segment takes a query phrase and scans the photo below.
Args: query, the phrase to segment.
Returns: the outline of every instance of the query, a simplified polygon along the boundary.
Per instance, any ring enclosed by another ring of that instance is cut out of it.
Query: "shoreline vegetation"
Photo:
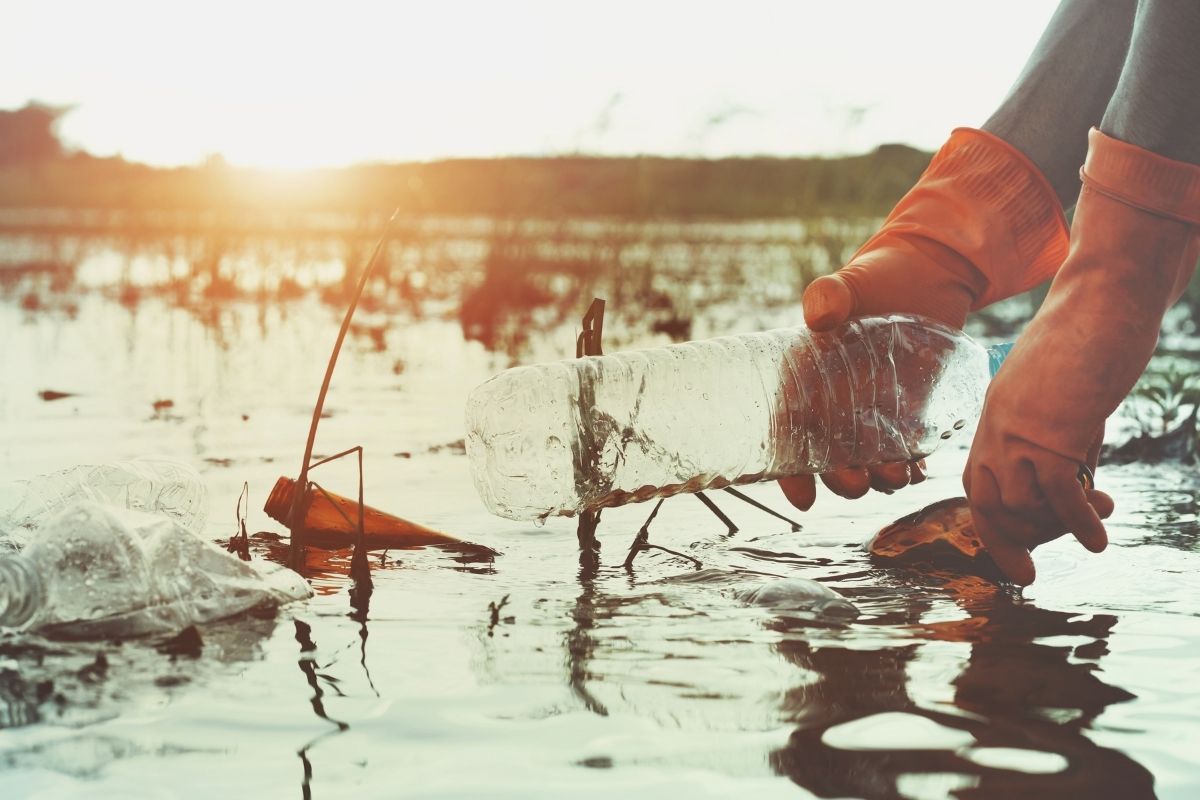
[[[716,306],[739,316],[793,307],[809,282],[840,267],[917,178],[932,155],[901,145],[882,146],[869,154],[836,158],[689,158],[567,156],[450,160],[288,172],[230,167],[217,157],[200,166],[167,169],[66,151],[54,131],[62,110],[35,105],[0,113],[0,295],[13,298],[27,311],[72,306],[84,284],[97,286],[132,309],[144,297],[159,295],[212,316],[223,303],[240,299],[270,304],[315,293],[331,307],[345,307],[356,270],[392,209],[401,209],[379,273],[364,295],[364,310],[403,309],[418,317],[437,307],[458,317],[465,337],[518,360],[532,332],[574,323],[581,297],[607,296],[620,323],[614,329],[662,333],[679,342],[713,330],[702,309]],[[1136,392],[1133,450],[1112,457],[1200,459],[1199,391],[1191,376],[1200,329],[1200,280],[1196,278],[1167,322],[1159,355]],[[1033,313],[1044,295],[1043,287],[974,316],[975,333],[1010,339]],[[366,329],[379,350],[385,326]]]
[[[284,212],[384,212],[395,208],[417,215],[554,217],[699,218],[737,219],[830,216],[883,216],[915,181],[931,155],[905,146],[883,146],[870,154],[837,158],[732,158],[712,160],[682,158],[566,156],[444,160],[425,163],[378,164],[293,172],[231,167],[216,158],[199,167],[160,168],[82,154],[0,166],[0,209],[75,209],[143,212],[272,210]]]
[[[246,212],[388,214],[394,209],[416,216],[484,216],[518,218],[745,219],[883,216],[917,179],[933,155],[905,145],[884,145],[869,153],[842,157],[744,157],[713,159],[648,156],[608,157],[574,154],[539,157],[460,158],[426,162],[365,164],[341,168],[290,171],[232,167],[217,155],[198,166],[159,168],[111,157],[67,152],[55,130],[63,110],[33,103],[18,111],[0,111],[0,191],[1,227],[13,228],[54,218],[13,211],[58,209],[99,213],[130,212],[137,214],[213,213],[230,218]]]

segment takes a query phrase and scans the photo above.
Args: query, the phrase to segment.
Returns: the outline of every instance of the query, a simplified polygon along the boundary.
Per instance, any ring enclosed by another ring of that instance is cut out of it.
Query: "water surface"
[[[433,236],[373,289],[339,365],[316,447],[321,454],[363,444],[367,502],[502,551],[494,562],[471,562],[434,550],[374,553],[375,594],[365,624],[349,617],[346,553],[312,560],[316,598],[269,616],[207,626],[195,640],[63,645],[25,637],[0,637],[0,793],[5,797],[732,797],[1195,797],[1200,789],[1200,611],[1196,477],[1172,466],[1102,468],[1099,484],[1117,498],[1109,551],[1094,557],[1065,539],[1037,551],[1039,581],[1022,593],[975,578],[880,567],[861,548],[879,527],[930,502],[957,495],[968,432],[930,460],[931,479],[918,487],[850,502],[823,493],[800,531],[718,492],[713,497],[740,528],[732,534],[693,497],[669,499],[652,526],[651,540],[700,559],[701,569],[661,552],[642,553],[629,572],[620,563],[650,508],[643,504],[604,512],[600,566],[580,565],[571,521],[552,520],[542,527],[489,517],[476,497],[461,446],[463,400],[472,386],[512,363],[570,354],[581,312],[593,293],[609,296],[613,347],[759,329],[796,320],[797,270],[815,230],[748,225],[668,228],[628,235],[608,259],[562,257],[587,230],[541,245],[558,260],[525,271],[501,264],[492,230]],[[155,453],[197,464],[211,490],[210,538],[229,537],[243,480],[251,486],[250,531],[283,532],[259,510],[277,476],[297,473],[312,403],[338,322],[344,240],[321,240],[292,254],[242,242],[205,267],[194,239],[174,243],[180,267],[163,255],[170,242],[9,235],[0,310],[4,381],[0,385],[0,479],[18,479],[68,466]],[[737,602],[737,592],[776,577],[807,577],[834,587],[863,611],[850,625],[830,625]],[[354,493],[354,472],[347,464],[322,467],[316,478],[335,491]],[[747,491],[780,511],[787,506],[774,486]],[[459,247],[460,264],[433,258]]]

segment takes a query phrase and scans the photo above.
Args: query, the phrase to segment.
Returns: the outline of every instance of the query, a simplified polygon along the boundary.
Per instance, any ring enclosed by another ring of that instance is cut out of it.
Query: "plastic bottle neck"
[[[44,595],[44,586],[40,577],[29,561],[20,555],[0,555],[0,628],[20,628],[25,626],[34,616],[43,603]]]
[[[284,525],[289,525],[291,509],[295,487],[295,481],[282,475],[278,480],[267,499],[263,509],[269,517]]]
[[[994,378],[1001,366],[1015,344],[1015,342],[1008,342],[991,346],[985,349],[989,357],[990,377]]]

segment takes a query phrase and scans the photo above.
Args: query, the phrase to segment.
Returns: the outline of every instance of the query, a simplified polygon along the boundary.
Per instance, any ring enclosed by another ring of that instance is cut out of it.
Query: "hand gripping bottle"
[[[682,493],[926,456],[980,414],[987,383],[1008,350],[1007,344],[987,350],[962,333],[926,318],[896,315],[855,319],[827,333],[796,327],[510,369],[477,387],[467,399],[467,450],[478,492],[491,512],[513,519],[542,519]]]

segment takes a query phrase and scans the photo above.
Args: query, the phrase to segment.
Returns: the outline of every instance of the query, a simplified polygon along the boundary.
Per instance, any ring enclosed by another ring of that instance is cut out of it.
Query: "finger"
[[[809,510],[814,503],[816,495],[815,480],[812,475],[798,475],[790,477],[781,478],[778,483],[788,501],[795,507],[803,511]]]
[[[1016,511],[1006,506],[992,515],[992,523],[1005,531],[1009,538],[1030,550],[1071,532],[1059,518],[1056,511],[1047,503],[1046,507],[1035,514],[1028,514]],[[1111,515],[1115,505],[1113,499],[1107,494],[1102,492],[1088,491],[1085,494],[1099,517],[1103,519]]]
[[[1049,509],[1032,518],[1001,505],[989,513],[989,519],[993,527],[1002,532],[1007,539],[1030,551],[1041,545],[1060,537],[1066,533],[1061,524]]]
[[[1115,503],[1112,497],[1105,492],[1092,490],[1086,492],[1089,504],[1095,509],[1098,516],[1102,519],[1106,519],[1111,516],[1115,508]]]
[[[988,469],[975,469],[970,482],[974,491],[968,498],[974,527],[990,556],[1000,570],[1014,582],[1020,585],[1030,585],[1036,577],[1036,571],[1028,549],[1008,537],[996,519],[1002,509],[1000,502],[1000,492],[994,477]]]
[[[835,274],[817,278],[804,291],[802,302],[806,324],[814,331],[825,331],[837,326],[850,317],[854,311],[854,296],[848,285]]]
[[[921,483],[927,479],[926,466],[924,458],[910,463],[910,477],[909,484],[913,485]]]
[[[820,479],[834,493],[848,499],[857,499],[866,494],[870,488],[870,477],[867,468],[850,467],[822,474]]]
[[[1066,531],[1057,525],[1057,520],[1047,503],[1044,490],[1034,463],[1029,458],[1016,458],[1004,468],[1004,480],[1001,492],[1001,506],[1007,514],[1019,516],[1043,528],[1053,528],[1055,537]]]
[[[997,529],[988,513],[972,511],[972,519],[975,530],[989,555],[1002,573],[1015,583],[1024,586],[1031,584],[1035,580],[1036,572],[1029,550],[1023,546],[1007,538],[1003,532]]]
[[[1065,530],[1070,531],[1080,543],[1091,552],[1102,552],[1107,546],[1107,533],[1096,511],[1088,501],[1085,491],[1078,481],[1072,464],[1065,468],[1058,468],[1050,475],[1038,475],[1046,490],[1046,499]]]
[[[910,483],[910,466],[908,462],[897,462],[891,463],[874,465],[868,468],[871,489],[884,492],[889,492],[903,488]]]

